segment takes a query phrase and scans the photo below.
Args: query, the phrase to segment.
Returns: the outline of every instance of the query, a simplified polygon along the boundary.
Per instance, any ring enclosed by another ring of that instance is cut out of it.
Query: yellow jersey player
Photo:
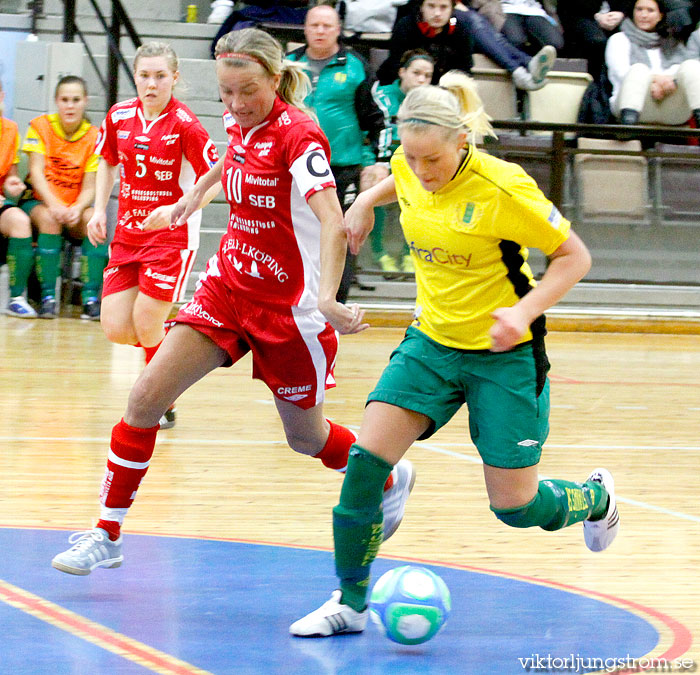
[[[356,251],[371,231],[374,207],[398,200],[403,230],[416,268],[417,302],[415,318],[369,397],[358,439],[351,449],[339,504],[333,511],[336,569],[341,586],[322,607],[291,625],[292,635],[322,637],[344,632],[361,632],[366,624],[370,567],[382,539],[381,489],[388,474],[414,441],[428,438],[451,419],[464,403],[468,406],[470,435],[481,456],[491,510],[499,520],[517,529],[536,526],[552,531],[583,521],[585,544],[595,552],[608,547],[620,529],[612,476],[606,469],[595,469],[584,482],[538,478],[538,463],[548,431],[549,396],[548,363],[544,345],[545,319],[543,314],[587,273],[591,256],[568,222],[519,166],[488,156],[467,141],[470,135],[492,133],[472,79],[454,70],[440,78],[440,86],[421,86],[408,93],[397,115],[401,146],[392,157],[392,175],[360,195],[345,217],[350,247]],[[542,249],[551,262],[538,285],[527,263],[527,246]]]

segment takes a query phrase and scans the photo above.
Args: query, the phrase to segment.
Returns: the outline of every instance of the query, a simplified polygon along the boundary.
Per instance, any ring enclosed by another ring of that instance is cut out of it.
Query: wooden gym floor
[[[668,659],[674,668],[700,669],[700,585],[697,580],[700,557],[700,335],[674,335],[553,332],[548,337],[552,387],[551,433],[541,463],[541,475],[580,480],[595,466],[607,466],[615,475],[621,518],[621,535],[607,552],[592,555],[584,546],[580,525],[555,533],[513,530],[497,522],[488,508],[478,456],[468,437],[466,410],[426,443],[417,443],[408,453],[419,475],[400,531],[381,549],[378,571],[408,560],[432,564],[453,590],[453,626],[417,651],[404,653],[369,628],[362,637],[296,642],[285,634],[288,623],[321,603],[333,588],[330,509],[337,501],[340,477],[288,449],[268,390],[250,377],[250,360],[212,373],[180,398],[177,427],[160,433],[153,462],[125,525],[125,536],[125,564],[120,570],[97,570],[88,578],[73,578],[50,569],[51,556],[67,547],[68,532],[92,527],[98,513],[97,497],[112,425],[121,417],[130,387],[143,366],[140,350],[108,344],[98,325],[71,319],[25,321],[2,316],[0,322],[0,406],[4,421],[0,436],[0,614],[5,646],[0,645],[0,673],[152,672],[495,673],[523,672],[522,658],[574,649],[566,636],[591,630],[587,656],[636,659],[644,667],[655,658]],[[399,328],[373,328],[358,336],[343,337],[336,370],[338,387],[327,394],[326,414],[357,429],[366,397],[403,333]],[[257,608],[239,606],[248,593],[269,606],[270,621],[258,650],[229,627],[185,645],[183,634],[213,622],[210,612],[193,610],[196,598],[221,599],[244,623]],[[159,634],[123,623],[150,584],[186,609],[159,617]],[[533,627],[552,616],[557,619],[545,635],[523,632],[518,652],[508,652],[507,630],[522,631],[537,611]],[[230,597],[217,584],[224,574],[235,585],[245,558],[245,586]],[[160,586],[166,576],[185,583],[190,562],[197,570],[194,586]],[[147,552],[156,551],[160,564],[151,570]],[[374,660],[362,662],[359,652],[374,652]],[[121,621],[99,613],[110,606]],[[583,626],[588,615],[596,617],[592,629]],[[478,630],[496,619],[494,631]],[[226,550],[223,561],[206,561]],[[68,636],[59,645],[55,632]],[[287,566],[274,572],[277,559]]]

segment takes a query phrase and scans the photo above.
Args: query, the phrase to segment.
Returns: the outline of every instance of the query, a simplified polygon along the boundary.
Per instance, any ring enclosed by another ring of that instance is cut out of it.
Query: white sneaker
[[[590,550],[596,552],[602,551],[609,547],[619,532],[619,516],[616,504],[614,484],[614,480],[610,472],[603,468],[596,468],[586,480],[601,483],[609,495],[609,502],[607,512],[601,519],[593,521],[587,519],[583,523],[585,543]]]
[[[532,91],[540,89],[544,87],[546,83],[545,79],[537,84],[532,75],[526,67],[520,66],[511,73],[512,81],[516,88],[526,91]]]
[[[207,23],[212,24],[221,24],[226,20],[233,10],[234,4],[233,0],[214,0],[211,5],[211,12],[207,20]]]
[[[557,57],[556,49],[550,45],[546,45],[534,56],[530,60],[528,64],[528,69],[535,83],[543,83],[547,75],[552,68]]]
[[[13,316],[21,318],[33,319],[37,317],[37,313],[27,301],[23,295],[10,298],[7,309],[7,314]]]
[[[61,571],[76,575],[88,575],[97,567],[115,568],[120,566],[123,560],[122,550],[122,539],[121,535],[115,542],[110,540],[107,532],[99,527],[88,531],[74,533],[69,538],[69,543],[74,545],[68,550],[55,556],[52,561],[52,566]]]
[[[387,540],[395,533],[402,521],[404,515],[406,502],[414,486],[416,475],[415,469],[410,461],[406,459],[401,459],[392,470],[394,482],[391,488],[384,493],[383,502],[383,526],[384,532],[383,541]]]
[[[369,613],[367,609],[359,613],[347,605],[340,603],[341,590],[334,590],[330,600],[324,603],[321,607],[293,623],[289,629],[291,635],[302,637],[325,637],[341,633],[350,633],[361,632],[365,629]]]

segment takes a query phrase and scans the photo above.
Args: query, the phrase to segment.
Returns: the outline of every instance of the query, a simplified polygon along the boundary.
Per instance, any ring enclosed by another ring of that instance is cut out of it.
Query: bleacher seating
[[[541,89],[527,93],[527,118],[534,121],[558,123],[576,123],[583,93],[592,81],[591,75],[586,72],[576,72],[550,71],[547,85]]]
[[[700,172],[700,147],[694,146],[657,143],[654,150],[661,152],[685,154],[685,158],[658,157],[651,160],[650,164],[654,190],[657,221],[661,223],[671,221],[692,224],[700,224],[700,192],[697,180],[691,181]]]
[[[650,216],[646,157],[639,156],[626,156],[582,153],[574,156],[574,178],[577,218],[587,220],[603,220],[615,222],[646,222]],[[641,151],[641,142],[637,140],[623,141],[587,138],[578,138],[578,149]]]

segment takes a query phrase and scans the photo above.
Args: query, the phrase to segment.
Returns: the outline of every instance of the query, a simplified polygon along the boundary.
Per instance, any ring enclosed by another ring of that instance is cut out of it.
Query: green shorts
[[[403,341],[392,354],[389,362],[367,402],[380,401],[424,414],[433,421],[420,440],[428,438],[449,421],[464,403],[468,406],[470,435],[485,464],[503,468],[521,468],[537,464],[549,430],[549,386],[546,374],[549,367],[542,339],[520,345],[508,352],[497,353],[486,350],[469,351],[446,347],[436,342],[414,327],[409,327]]]
[[[34,207],[38,205],[44,203],[40,201],[33,198],[28,198],[30,199],[23,200],[18,203],[18,207],[20,208],[29,216]]]

